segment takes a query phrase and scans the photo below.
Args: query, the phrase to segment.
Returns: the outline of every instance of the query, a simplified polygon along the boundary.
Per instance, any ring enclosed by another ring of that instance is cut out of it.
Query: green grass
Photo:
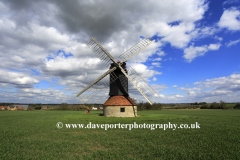
[[[233,107],[237,104],[235,103],[228,103],[225,105]]]
[[[239,150],[240,138],[240,110],[163,110],[159,111],[138,111],[140,117],[132,118],[119,118],[98,116],[102,111],[92,111],[87,115],[82,111],[0,111],[0,159],[80,159],[238,159],[240,156]],[[130,131],[127,129],[109,129],[106,131],[103,129],[69,129],[65,128],[59,129],[55,126],[57,122],[76,124],[82,123],[87,124],[90,122],[97,124],[112,124],[119,123],[126,124],[134,123],[163,124],[169,122],[179,124],[191,124],[197,122],[200,124],[201,129],[178,129],[174,130],[170,129],[165,130],[161,129],[152,130],[148,129],[133,129]]]

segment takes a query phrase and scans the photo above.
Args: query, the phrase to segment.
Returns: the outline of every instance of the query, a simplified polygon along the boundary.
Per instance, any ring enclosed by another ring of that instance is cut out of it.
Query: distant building
[[[8,106],[8,108],[6,109],[11,110],[17,110],[17,107],[15,106]]]
[[[92,110],[97,110],[97,108],[96,107],[92,107]]]
[[[47,106],[43,106],[42,109],[43,110],[47,110],[48,109]]]
[[[17,110],[21,110],[22,108],[22,106],[18,106],[17,109]]]
[[[9,107],[7,106],[0,106],[0,110],[9,110],[7,108]]]
[[[17,111],[18,109],[18,107],[23,107],[20,109],[24,110],[27,110],[28,109],[28,105],[12,105],[16,107],[17,107]]]

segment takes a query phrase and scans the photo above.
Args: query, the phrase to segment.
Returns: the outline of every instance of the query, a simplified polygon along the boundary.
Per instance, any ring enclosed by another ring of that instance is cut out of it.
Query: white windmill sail
[[[119,56],[120,59],[124,62],[125,62],[135,55],[136,54],[140,52],[140,51],[144,49],[156,40],[151,40],[149,39],[151,38],[147,37],[141,40],[136,44],[132,47]]]
[[[110,63],[114,63],[112,62],[116,63],[114,59],[100,44],[93,38],[91,38],[91,40],[85,44],[93,51],[93,52],[99,59],[103,61],[104,64],[108,67],[112,64]]]
[[[161,97],[156,93],[156,91],[141,77],[129,64],[128,67],[128,76],[132,79],[133,83],[135,83],[137,87],[141,89],[142,91],[148,98],[152,103],[156,101],[156,100]]]
[[[75,96],[79,97],[81,102],[85,103],[89,101],[91,99],[97,94],[107,87],[118,78],[113,71],[117,68],[115,67],[106,72],[97,79],[84,89]]]

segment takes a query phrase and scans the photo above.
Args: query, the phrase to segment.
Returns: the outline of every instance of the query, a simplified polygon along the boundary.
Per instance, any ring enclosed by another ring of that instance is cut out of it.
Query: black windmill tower
[[[109,96],[129,96],[128,91],[128,81],[127,77],[123,74],[120,68],[118,68],[118,65],[121,65],[122,69],[128,74],[126,66],[126,62],[121,63],[121,61],[115,61],[119,64],[117,65],[114,63],[111,64],[110,69],[114,68],[115,66],[117,69],[113,71],[114,73],[117,77],[117,79],[110,84],[110,87]],[[110,75],[110,79],[111,79],[115,78],[113,76],[115,75]]]

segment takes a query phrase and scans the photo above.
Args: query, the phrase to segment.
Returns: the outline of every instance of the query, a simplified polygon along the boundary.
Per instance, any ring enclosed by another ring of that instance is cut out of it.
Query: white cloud
[[[28,75],[28,73],[22,72],[12,71],[8,71],[1,69],[0,70],[0,84],[4,85],[5,86],[9,85],[10,86],[18,88],[32,88],[34,84],[40,83],[39,82],[39,80]]]
[[[202,19],[206,10],[208,9],[208,5],[205,0],[186,0],[180,1],[176,0],[160,1],[156,0],[146,1],[134,1],[110,1],[106,2],[94,1],[87,3],[83,1],[78,1],[71,3],[64,1],[16,1],[0,2],[0,28],[1,32],[0,37],[3,41],[0,41],[0,67],[9,78],[16,77],[19,78],[8,80],[1,76],[2,84],[11,84],[17,88],[28,88],[40,82],[41,78],[50,80],[53,78],[58,78],[57,84],[66,87],[60,91],[35,89],[29,90],[21,90],[25,93],[20,98],[29,97],[36,97],[41,102],[49,102],[49,99],[54,99],[58,96],[48,97],[56,91],[65,100],[70,99],[71,103],[75,99],[75,95],[64,95],[66,91],[78,91],[97,78],[109,68],[102,64],[85,44],[89,37],[93,37],[117,60],[118,56],[138,42],[141,36],[152,36],[157,34],[163,38],[152,44],[129,60],[128,64],[131,62],[134,69],[147,81],[158,74],[162,74],[162,72],[150,68],[143,64],[148,58],[154,54],[161,56],[167,55],[161,49],[164,44],[168,43],[172,46],[180,48],[186,47],[191,40],[194,39],[194,33],[197,29],[196,22]],[[42,78],[31,76],[32,72],[18,72],[13,76],[9,70],[13,69],[23,71],[27,69],[25,68],[37,70]],[[159,67],[160,63],[157,62],[152,64]],[[156,61],[163,60],[158,57]],[[20,94],[14,94],[16,98]]]
[[[161,75],[162,73],[160,72],[148,69],[149,68],[145,65],[140,63],[132,63],[131,66],[141,77],[149,79],[148,78],[155,76],[153,75]]]
[[[184,49],[184,56],[183,56],[189,63],[195,58],[199,56],[203,56],[208,50],[206,44],[205,46],[197,47],[193,47],[193,45],[192,45],[188,48]]]
[[[155,77],[154,76],[153,81],[156,81],[158,79]]]
[[[209,50],[218,50],[220,48],[221,44],[210,44],[208,47]]]
[[[185,96],[176,94],[175,97],[180,98],[184,97]]]
[[[168,89],[169,87],[168,88],[165,84],[159,85],[161,84],[152,84],[151,87],[154,88],[155,92],[156,90],[157,92],[158,93],[164,90],[164,89]]]
[[[165,96],[165,99],[170,100],[169,102],[172,103],[170,102],[176,101],[174,102],[179,102],[180,98],[181,99],[185,97],[182,95],[176,94],[174,95],[169,95]]]
[[[195,27],[193,23],[181,23],[177,26],[171,26],[163,23],[158,27],[162,28],[160,33],[159,36],[166,36],[161,40],[170,42],[171,44],[172,45],[176,47],[181,48],[185,47],[191,39],[191,35],[186,33],[193,31]]]
[[[54,59],[50,59],[50,60],[45,62],[45,66],[42,68],[42,72],[46,74],[49,74],[57,76],[66,77],[70,75],[82,75],[89,72],[92,73],[96,72],[100,70],[106,70],[106,67],[102,66],[102,62],[97,58],[85,58],[87,59],[81,58],[83,59],[78,59],[73,57],[69,57],[67,58],[58,56]]]
[[[174,88],[179,87],[177,85],[173,85],[172,88]]]
[[[207,79],[203,81],[193,83],[195,84],[193,85],[197,85],[197,87],[191,88],[186,88],[182,87],[178,89],[181,90],[188,92],[189,98],[191,98],[200,101],[208,100],[209,101],[219,101],[221,100],[228,101],[228,102],[235,99],[236,100],[237,93],[239,93],[240,89],[240,74],[233,74],[231,75],[226,77],[222,77],[210,79]]]
[[[157,58],[153,59],[153,61],[161,61],[163,59],[161,58]]]
[[[160,56],[164,56],[167,55],[163,52],[165,51],[160,51],[162,52],[156,53]]]
[[[197,40],[202,39],[208,37],[213,37],[213,35],[216,40],[216,37],[214,35],[215,35],[221,30],[215,26],[217,25],[213,25],[211,26],[205,26],[197,28],[192,32],[191,33],[192,40]],[[222,38],[218,39],[218,40],[222,40],[220,39]]]
[[[158,62],[154,62],[152,63],[151,64],[156,67],[162,67],[160,65],[162,64]]]
[[[179,88],[178,89],[178,90],[182,90],[187,92],[190,96],[192,96],[196,95],[196,91],[200,91],[202,89],[200,88],[195,87],[193,88],[187,88],[181,87]]]
[[[227,1],[223,2],[223,5],[236,3],[240,3],[239,0],[225,0]]]
[[[218,21],[218,26],[223,28],[227,28],[229,30],[234,30],[232,31],[240,30],[240,11],[235,8],[232,8],[225,10],[222,15],[219,22]]]
[[[184,56],[183,56],[189,63],[194,59],[199,56],[203,56],[207,51],[212,50],[218,50],[220,48],[221,44],[211,44],[208,46],[206,45],[198,47],[194,47],[192,44],[190,47],[184,49]]]
[[[224,39],[222,37],[214,36],[214,39],[218,39],[216,40],[222,41]]]
[[[64,92],[54,89],[51,88],[47,89],[38,89],[30,88],[27,88],[23,89],[19,89],[18,92],[6,92],[3,97],[0,97],[0,101],[5,100],[23,103],[37,103],[41,102],[50,103],[60,103],[64,102],[73,103],[79,103],[78,99],[74,96],[70,95],[66,95]]]
[[[240,42],[240,39],[234,41],[230,41],[229,43],[226,43],[226,46],[229,47],[233,45],[235,45]]]

